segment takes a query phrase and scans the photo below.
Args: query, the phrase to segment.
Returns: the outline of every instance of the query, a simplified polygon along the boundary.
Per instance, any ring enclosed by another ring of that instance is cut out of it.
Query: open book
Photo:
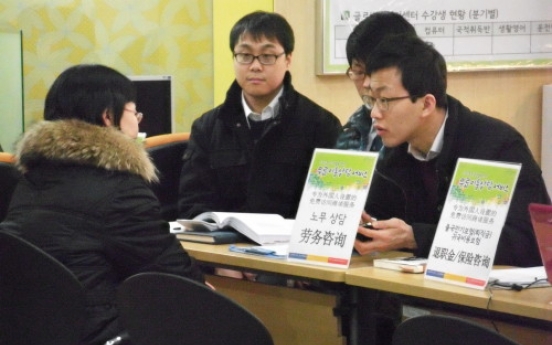
[[[291,235],[294,220],[290,219],[286,219],[279,215],[274,214],[241,213],[233,212],[205,212],[191,219],[178,219],[177,222],[183,226],[185,231],[203,231],[207,232],[221,230],[225,228],[230,228],[244,235],[253,241],[259,244],[284,243],[289,242]]]

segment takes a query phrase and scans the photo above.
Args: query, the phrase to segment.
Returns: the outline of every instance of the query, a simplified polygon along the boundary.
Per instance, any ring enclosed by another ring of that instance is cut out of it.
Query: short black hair
[[[378,43],[387,35],[408,33],[415,35],[416,33],[414,26],[410,23],[399,13],[387,11],[374,12],[357,24],[347,39],[346,48],[347,59],[350,67],[353,59],[364,62],[368,56]]]
[[[79,64],[71,67],[62,72],[56,79],[48,92],[45,100],[44,115],[44,120],[77,119],[93,124],[104,126],[102,115],[106,109],[112,117],[115,126],[119,125],[126,103],[136,101],[136,92],[133,84],[128,78],[119,72],[107,66],[94,64]]]
[[[256,11],[242,17],[232,28],[230,34],[230,48],[232,53],[241,36],[247,33],[251,35],[255,40],[259,39],[263,36],[270,40],[276,40],[283,46],[286,55],[293,52],[295,43],[293,30],[285,18],[281,15],[276,13],[261,11]]]
[[[403,87],[413,96],[422,96],[427,94],[431,94],[436,98],[437,106],[441,108],[446,108],[447,69],[446,62],[443,56],[434,48],[433,44],[424,41],[416,35],[402,34],[404,35],[394,35],[385,37],[382,41],[372,52],[366,61],[366,73],[371,74],[379,70],[386,68],[395,67],[400,71]]]

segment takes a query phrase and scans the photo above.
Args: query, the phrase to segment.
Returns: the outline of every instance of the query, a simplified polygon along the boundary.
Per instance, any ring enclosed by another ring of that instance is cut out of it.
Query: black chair
[[[13,155],[4,152],[0,152],[0,222],[5,218],[13,192],[21,175],[14,165],[15,161]]]
[[[82,286],[74,275],[65,267],[52,257],[37,247],[18,237],[4,232],[0,232],[0,345],[27,345],[31,344],[52,345],[75,345],[80,343],[85,319],[85,294]]]
[[[259,319],[234,301],[202,284],[179,276],[161,273],[142,273],[126,279],[118,291],[118,302],[122,322],[128,331],[131,340],[134,345],[234,345],[242,344],[272,345],[273,341],[269,332]]]
[[[152,189],[160,202],[163,218],[168,221],[173,221],[177,219],[178,213],[178,198],[179,180],[183,162],[182,158],[187,146],[189,137],[189,133],[172,133],[149,137],[145,140],[145,147],[149,154],[159,173],[160,182],[152,184]]]
[[[455,317],[440,315],[423,315],[406,320],[398,326],[393,336],[392,345],[498,345],[520,345],[512,340],[491,329],[468,320]]]

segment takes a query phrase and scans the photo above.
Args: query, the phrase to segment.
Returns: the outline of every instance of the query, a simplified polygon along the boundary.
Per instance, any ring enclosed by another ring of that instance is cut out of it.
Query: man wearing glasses
[[[370,78],[365,72],[365,60],[378,43],[387,35],[407,33],[416,34],[415,28],[402,16],[398,13],[386,11],[381,11],[373,13],[357,24],[347,39],[346,48],[346,52],[349,65],[346,74],[352,81],[357,91],[361,97],[367,94],[370,82]],[[381,139],[377,135],[375,130],[372,126],[372,120],[370,117],[370,109],[364,104],[353,113],[343,128],[343,132],[339,137],[336,146],[339,149],[344,149],[366,151],[379,151],[382,145]]]
[[[340,119],[294,90],[289,72],[294,44],[294,34],[288,22],[280,14],[257,11],[246,15],[235,24],[230,33],[230,48],[232,52],[236,79],[228,91],[224,103],[204,114],[193,123],[189,145],[185,153],[179,192],[179,218],[191,218],[202,212],[209,211],[275,213],[287,218],[295,218],[296,213],[312,155],[315,148],[333,148],[341,129]]]
[[[412,251],[416,256],[428,257],[432,242],[458,158],[468,158],[521,163],[522,167],[504,227],[499,241],[494,264],[526,267],[542,265],[528,212],[528,203],[550,203],[540,169],[521,134],[511,126],[497,119],[473,111],[446,93],[447,81],[447,68],[445,60],[433,46],[412,35],[386,37],[374,50],[366,61],[367,71],[370,76],[370,92],[362,98],[372,108],[371,115],[378,134],[382,139],[384,146],[380,154],[362,221],[371,221],[371,215],[379,220],[371,222],[374,230],[359,227],[358,232],[368,237],[371,241],[356,241],[355,247],[360,254],[367,254],[371,252],[404,249]]]
[[[389,35],[408,33],[416,35],[415,28],[401,15],[395,12],[382,11],[372,13],[357,24],[347,39],[346,52],[349,65],[346,74],[352,81],[361,99],[368,95],[370,84],[370,77],[366,72],[365,60],[383,38]],[[372,126],[372,120],[370,116],[371,108],[368,103],[365,103],[352,114],[337,141],[336,148],[341,149],[365,151],[379,151],[382,146],[381,139]],[[376,310],[375,327],[377,332],[376,345],[384,345],[391,344],[392,336],[394,329],[402,320],[402,303],[396,296],[381,292],[376,303]],[[364,315],[362,308],[357,312],[360,323],[365,326],[373,321],[370,314]],[[374,303],[372,295],[359,292],[359,305]],[[364,327],[360,327],[359,332],[360,338],[364,338]]]

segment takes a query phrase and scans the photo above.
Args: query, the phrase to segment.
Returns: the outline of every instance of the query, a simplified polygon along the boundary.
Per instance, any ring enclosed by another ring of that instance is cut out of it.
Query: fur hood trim
[[[157,182],[158,180],[155,168],[142,144],[136,142],[114,127],[103,127],[91,124],[78,120],[57,120],[55,121],[42,121],[34,125],[24,133],[23,137],[17,144],[15,152],[17,166],[23,173],[32,168],[34,162],[45,160],[58,161],[62,163],[66,163],[91,166],[111,171],[118,171],[127,172],[138,175],[148,182]]]

